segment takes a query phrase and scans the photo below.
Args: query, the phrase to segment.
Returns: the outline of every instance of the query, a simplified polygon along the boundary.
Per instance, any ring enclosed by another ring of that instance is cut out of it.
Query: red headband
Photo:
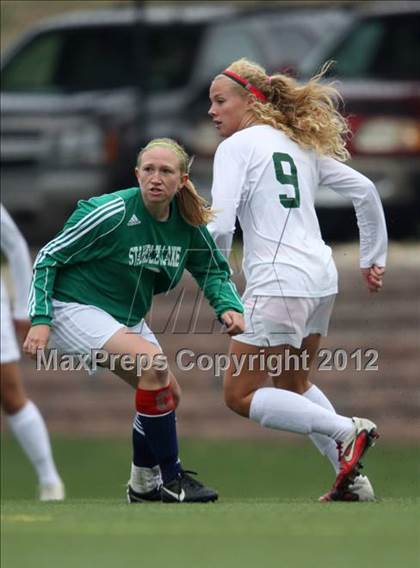
[[[230,78],[234,81],[253,94],[259,100],[266,103],[267,97],[261,91],[250,83],[250,82],[239,75],[229,70],[222,71],[222,74]]]

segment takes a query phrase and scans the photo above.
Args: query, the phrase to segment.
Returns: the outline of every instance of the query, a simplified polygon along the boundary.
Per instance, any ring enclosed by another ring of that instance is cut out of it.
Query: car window
[[[135,77],[133,73],[133,68],[129,63],[134,58],[134,48],[132,35],[125,28],[93,29],[81,29],[67,32],[62,50],[60,64],[56,70],[55,81],[58,87],[65,91],[102,90],[129,86],[135,84]]]
[[[87,90],[98,90],[132,85],[134,81],[132,67],[127,63],[134,58],[134,47],[131,34],[121,27],[104,28],[88,28],[64,30],[49,32],[37,36],[10,60],[3,70],[2,91],[46,92],[69,92]]]
[[[63,38],[60,34],[50,33],[36,37],[33,41],[28,44],[9,61],[2,71],[2,91],[18,91],[33,92],[49,90],[52,88],[54,81],[54,76],[62,48]]]
[[[280,26],[267,26],[268,44],[273,52],[277,55],[277,59],[281,62],[282,65],[290,63],[296,63],[307,53],[313,43],[316,39],[316,35],[311,32],[310,28],[298,25]]]
[[[360,22],[328,58],[336,61],[332,72],[342,78],[352,78],[395,79],[420,79],[420,14],[406,14],[383,18],[370,18]]]
[[[162,26],[150,27],[146,33],[144,29],[125,26],[100,26],[56,31],[41,34],[32,40],[5,65],[2,75],[2,91],[39,92],[71,92],[113,89],[141,85],[153,91],[173,89],[185,85],[190,77],[200,35],[199,26],[187,26],[181,30],[177,27]],[[141,63],[145,51],[150,58],[147,75],[141,73]],[[138,41],[135,34],[143,34],[142,38]]]
[[[198,57],[196,64],[196,71],[194,76],[194,80],[200,83],[206,82],[217,73],[222,70],[234,60],[244,57],[257,61],[262,60],[262,55],[258,44],[250,31],[250,26],[245,22],[230,22],[209,28],[204,40],[202,49]]]
[[[174,26],[156,26],[148,29],[148,51],[151,58],[147,84],[150,91],[160,91],[180,88],[186,85],[190,79],[203,33],[203,26],[199,24],[182,26],[178,24]]]

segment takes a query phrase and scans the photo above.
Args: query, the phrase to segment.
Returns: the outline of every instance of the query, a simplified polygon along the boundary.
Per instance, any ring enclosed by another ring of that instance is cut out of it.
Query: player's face
[[[137,179],[142,191],[143,198],[146,203],[155,204],[169,204],[177,192],[186,182],[188,178],[187,174],[181,174],[180,161],[176,153],[171,149],[158,146],[144,152],[138,165],[135,170]]]
[[[209,93],[211,104],[210,108],[208,112],[217,130],[222,137],[228,137],[236,132],[248,126],[252,115],[250,109],[250,99],[246,92],[243,93],[238,90],[232,80],[224,76],[219,76],[212,82]]]

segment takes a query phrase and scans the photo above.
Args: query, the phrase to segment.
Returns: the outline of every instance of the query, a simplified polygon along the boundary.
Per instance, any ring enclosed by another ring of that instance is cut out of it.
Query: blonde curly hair
[[[241,76],[265,95],[267,100],[263,102],[252,96],[252,112],[259,123],[270,125],[282,131],[291,139],[303,147],[313,150],[322,155],[330,156],[341,161],[346,161],[349,157],[349,153],[346,147],[346,141],[350,133],[349,127],[345,119],[338,110],[338,104],[341,100],[341,96],[332,84],[321,84],[320,82],[333,62],[328,62],[324,65],[319,73],[304,84],[300,84],[293,78],[283,74],[275,74],[269,77],[264,68],[258,64],[243,58],[232,62],[227,69]],[[246,96],[245,89],[232,81],[232,87]]]
[[[206,225],[214,218],[214,212],[210,207],[205,199],[200,196],[191,180],[189,178],[184,185],[176,194],[176,199],[179,211],[184,220],[191,225],[195,226]],[[141,164],[141,159],[144,153],[154,147],[163,147],[172,150],[178,158],[179,162],[181,176],[184,174],[189,174],[189,170],[191,161],[185,149],[177,142],[170,138],[158,138],[150,141],[139,153],[137,157],[137,166]]]

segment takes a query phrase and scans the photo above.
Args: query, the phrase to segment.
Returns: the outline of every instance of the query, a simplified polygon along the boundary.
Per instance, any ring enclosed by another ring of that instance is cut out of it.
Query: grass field
[[[5,436],[2,441],[2,568],[103,568],[137,566],[197,568],[276,567],[294,568],[334,566],[338,568],[356,567],[406,568],[420,565],[419,533],[419,514],[420,472],[418,451],[414,448],[398,448],[378,445],[366,459],[370,474],[380,499],[375,503],[343,504],[318,504],[315,498],[327,489],[332,479],[329,467],[310,445],[290,445],[267,443],[181,441],[184,466],[198,469],[201,477],[220,491],[221,497],[218,503],[205,505],[124,504],[124,491],[128,473],[129,444],[125,441],[97,439],[91,440],[54,439],[55,454],[66,483],[68,498],[65,503],[45,504],[34,500],[35,478],[25,459],[12,439]]]

